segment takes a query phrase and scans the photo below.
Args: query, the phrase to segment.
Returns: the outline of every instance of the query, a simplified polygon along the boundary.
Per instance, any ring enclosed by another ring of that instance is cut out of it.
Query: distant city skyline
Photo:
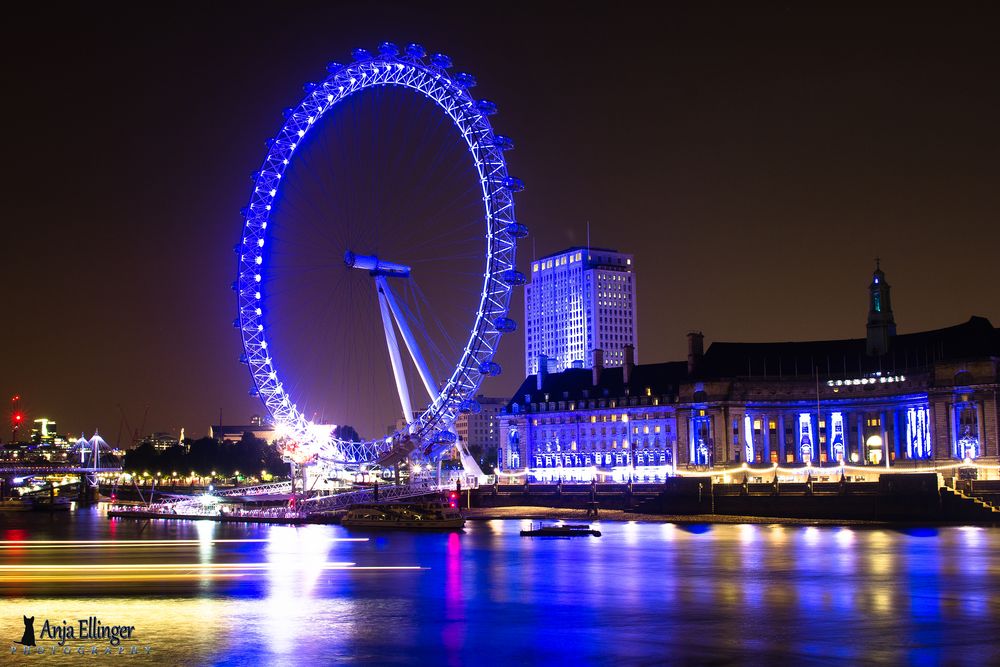
[[[386,39],[422,42],[480,78],[476,94],[502,103],[495,124],[517,142],[508,162],[527,187],[517,200],[518,218],[532,233],[519,247],[519,269],[528,272],[532,258],[585,242],[588,221],[593,244],[634,252],[638,271],[638,335],[643,363],[684,359],[685,332],[700,329],[710,341],[821,340],[864,336],[865,280],[877,255],[892,281],[894,317],[900,334],[953,325],[977,314],[1000,324],[994,257],[1000,244],[998,173],[1000,98],[996,10],[982,7],[847,7],[674,5],[649,13],[551,3],[498,16],[486,9],[448,4],[433,14],[405,3],[365,7],[301,3],[264,22],[252,3],[239,6],[170,7],[151,20],[140,7],[80,6],[53,13],[41,7],[18,7],[16,32],[2,46],[8,64],[7,126],[25,128],[9,137],[7,234],[0,255],[9,303],[1,332],[0,399],[19,394],[26,418],[52,417],[64,432],[116,436],[123,411],[135,427],[148,407],[147,431],[204,434],[222,411],[226,422],[242,422],[263,409],[247,392],[248,377],[234,328],[233,254],[249,180],[285,108],[301,96],[302,84],[322,75],[324,63]],[[485,395],[506,396],[525,378],[521,331],[505,338],[497,359],[506,372],[479,388]],[[501,48],[468,29],[488,20]],[[516,295],[511,316],[520,320],[524,302]]]

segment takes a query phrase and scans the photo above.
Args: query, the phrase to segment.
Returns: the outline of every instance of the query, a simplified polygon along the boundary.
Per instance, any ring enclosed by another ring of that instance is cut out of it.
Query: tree
[[[355,428],[349,425],[336,426],[333,431],[334,436],[339,439],[351,442],[358,442],[363,440],[363,439]]]

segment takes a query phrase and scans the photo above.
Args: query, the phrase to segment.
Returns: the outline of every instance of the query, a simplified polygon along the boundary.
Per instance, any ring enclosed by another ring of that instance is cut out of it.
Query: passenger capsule
[[[259,397],[259,392],[257,388],[256,387],[252,387],[248,392],[248,394],[252,397]]]
[[[472,74],[464,72],[458,72],[453,78],[456,83],[465,88],[471,88],[477,85],[476,78]]]
[[[352,58],[356,61],[367,60],[372,58],[371,53],[367,49],[361,48],[356,48],[351,51]]]
[[[512,319],[505,317],[500,317],[493,321],[494,326],[499,333],[510,333],[516,331],[517,327],[517,323]]]
[[[313,92],[317,88],[317,84],[314,82],[308,82],[303,85],[304,92],[309,93]]]
[[[450,431],[438,431],[434,436],[433,440],[437,443],[447,444],[457,442],[458,436]]]
[[[283,117],[287,119],[288,118],[295,112],[295,108],[291,107],[288,107],[283,109],[282,113]]]
[[[233,281],[231,285],[231,287],[232,291],[237,292],[239,291],[239,286],[238,281]],[[239,247],[238,245],[237,248]]]
[[[481,412],[482,408],[481,404],[474,399],[467,399],[462,401],[459,408],[460,412],[467,414],[478,414]]]
[[[417,43],[411,43],[407,45],[406,50],[407,55],[412,56],[410,57],[421,59],[426,57],[426,51],[423,46]]]
[[[500,375],[502,371],[501,367],[498,363],[491,361],[485,361],[480,364],[479,369],[481,374],[489,376],[496,376]]]
[[[516,222],[512,222],[507,224],[504,230],[507,235],[513,238],[523,238],[527,236],[529,232],[527,227],[524,225]]]
[[[328,73],[333,74],[343,68],[343,64],[336,61],[332,61],[326,64],[326,69]]]
[[[503,135],[494,135],[493,144],[495,147],[502,151],[514,150],[514,142],[510,137]]]
[[[240,216],[244,218],[248,217],[250,212],[250,211],[248,207],[244,207],[240,209]]]
[[[496,103],[485,99],[481,99],[476,102],[477,109],[484,115],[492,115],[497,114],[498,108]]]
[[[241,354],[239,358],[239,362],[242,364],[248,364],[248,358],[245,352]]]
[[[431,58],[431,63],[437,67],[444,69],[452,67],[452,62],[449,56],[441,53],[435,53]]]
[[[236,328],[240,328],[240,320],[239,318],[235,318],[233,321],[233,327]]]
[[[399,54],[399,49],[397,45],[393,43],[388,41],[384,41],[379,45],[378,50],[382,54],[388,56],[395,56]]]
[[[523,273],[514,269],[510,269],[503,272],[500,276],[501,281],[510,286],[518,286],[526,284],[526,278]]]
[[[525,185],[522,179],[512,176],[507,176],[502,183],[503,187],[512,192],[523,192]]]

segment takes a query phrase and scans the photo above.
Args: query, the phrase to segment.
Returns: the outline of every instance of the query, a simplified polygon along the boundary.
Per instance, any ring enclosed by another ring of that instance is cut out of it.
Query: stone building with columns
[[[600,349],[595,351],[594,368],[530,375],[512,397],[501,417],[500,470],[526,473],[537,479],[589,479],[606,475],[618,479],[658,480],[680,468],[726,468],[746,462],[752,466],[834,466],[840,463],[901,468],[957,463],[967,459],[997,464],[1000,439],[1000,331],[981,316],[944,329],[897,335],[888,282],[878,266],[869,285],[869,312],[866,338],[822,341],[766,343],[714,343],[705,351],[701,332],[688,334],[688,361],[635,365],[627,349],[622,368],[603,368]]]

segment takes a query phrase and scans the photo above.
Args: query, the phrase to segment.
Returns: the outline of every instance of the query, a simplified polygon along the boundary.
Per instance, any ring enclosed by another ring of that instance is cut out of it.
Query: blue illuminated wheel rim
[[[239,316],[236,323],[240,329],[244,350],[243,362],[248,365],[253,381],[253,392],[260,397],[273,422],[313,455],[334,463],[357,463],[375,460],[404,435],[421,444],[445,432],[460,412],[468,410],[484,377],[501,372],[493,358],[502,335],[516,329],[508,314],[511,288],[524,283],[526,278],[515,267],[516,241],[528,231],[515,220],[514,193],[523,189],[523,182],[509,175],[503,151],[513,148],[510,138],[495,134],[487,117],[497,110],[494,102],[474,99],[469,92],[476,79],[465,73],[449,74],[450,60],[440,53],[428,58],[423,48],[411,43],[402,54],[392,43],[382,43],[376,55],[357,48],[351,64],[329,63],[327,77],[318,83],[306,85],[306,94],[296,107],[286,111],[286,120],[274,139],[268,141],[268,152],[255,178],[249,205],[242,211],[244,222],[242,238],[236,249],[239,255],[238,277],[233,286],[238,295]],[[264,250],[268,241],[268,224],[273,203],[281,190],[282,178],[304,136],[336,105],[357,92],[381,86],[393,86],[416,92],[431,100],[451,119],[472,154],[483,195],[485,231],[485,259],[481,297],[467,343],[440,395],[407,427],[386,438],[359,443],[341,440],[306,418],[284,387],[266,336],[263,287],[268,264]]]

